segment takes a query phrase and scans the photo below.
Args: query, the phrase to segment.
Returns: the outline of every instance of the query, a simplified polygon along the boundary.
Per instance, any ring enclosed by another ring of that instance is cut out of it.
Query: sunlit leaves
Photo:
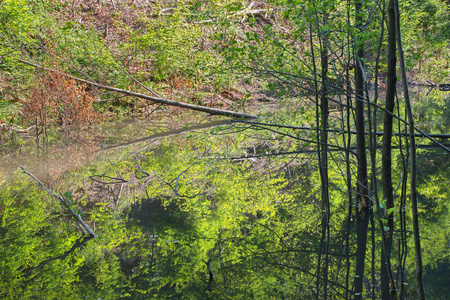
[[[138,31],[133,36],[131,40],[123,45],[127,49],[136,49],[140,51],[136,54],[140,56],[143,55],[146,60],[151,63],[153,76],[158,80],[162,80],[182,73],[186,75],[195,76],[197,70],[209,64],[208,59],[208,54],[198,49],[198,41],[203,38],[201,28],[197,25],[187,23],[184,15],[185,11],[182,7],[178,9],[165,20],[161,16],[160,20],[146,21],[146,30],[143,32]]]
[[[0,28],[2,44],[0,47],[0,55],[11,55],[12,52],[18,51],[12,47],[14,42],[19,43],[24,43],[33,41],[31,34],[37,25],[36,21],[37,21],[27,4],[28,1],[22,0],[5,0],[0,3]]]

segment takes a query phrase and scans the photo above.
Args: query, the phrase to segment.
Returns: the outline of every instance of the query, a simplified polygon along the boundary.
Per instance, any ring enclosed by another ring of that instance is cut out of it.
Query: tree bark
[[[356,265],[354,285],[354,300],[362,299],[365,262],[366,249],[367,243],[367,230],[372,208],[372,202],[369,196],[368,186],[367,165],[367,160],[365,142],[365,122],[364,109],[365,105],[364,90],[364,80],[362,60],[364,53],[362,43],[358,40],[358,36],[361,36],[362,29],[362,15],[361,17],[362,2],[358,0],[355,3],[356,25],[359,32],[355,42],[357,51],[356,55],[355,78],[356,114],[356,127],[357,135],[356,139],[357,143],[357,158],[358,162],[357,175],[357,199],[359,206],[357,209],[357,242]]]
[[[392,148],[393,120],[393,112],[395,104],[396,83],[397,79],[396,70],[396,33],[394,0],[390,0],[388,10],[389,25],[388,32],[388,72],[386,98],[386,111],[384,116],[382,162],[382,174],[383,196],[386,203],[385,210],[385,216],[388,220],[387,226],[387,230],[382,229],[384,236],[382,240],[383,243],[381,261],[381,285],[382,299],[391,299],[390,286],[390,281],[393,283],[391,272],[390,256],[392,245],[394,226],[394,216],[393,211],[389,213],[389,209],[395,206],[394,205],[392,179],[392,160],[391,156]],[[391,292],[395,293],[394,287]]]

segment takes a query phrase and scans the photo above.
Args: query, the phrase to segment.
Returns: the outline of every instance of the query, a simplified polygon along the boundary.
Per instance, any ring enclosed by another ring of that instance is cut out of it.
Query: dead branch
[[[54,193],[44,186],[44,184],[32,174],[27,171],[20,165],[19,165],[23,172],[24,173],[25,173],[31,177],[46,191],[52,196],[60,200],[61,204],[67,208],[78,223],[82,225],[83,227],[91,237],[97,237],[94,233],[90,228],[81,218],[81,216],[74,211],[69,204],[67,200],[63,195],[59,196]]]
[[[143,99],[157,103],[173,106],[180,107],[192,110],[204,112],[208,113],[212,115],[220,115],[234,118],[243,119],[253,119],[257,118],[257,116],[244,113],[235,112],[221,109],[216,109],[197,105],[180,102],[166,99],[153,97],[146,95],[130,91],[108,86],[98,84],[94,82],[86,80],[66,74],[62,72],[51,69],[17,58],[16,60],[28,65],[48,71],[62,74],[67,77],[92,86],[105,90],[113,91],[119,93]]]

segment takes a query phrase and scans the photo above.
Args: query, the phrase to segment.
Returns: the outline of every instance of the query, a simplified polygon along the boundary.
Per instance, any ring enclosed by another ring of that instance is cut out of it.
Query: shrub
[[[38,80],[38,84],[30,88],[30,97],[28,101],[24,101],[23,114],[37,123],[36,125],[47,128],[54,125],[60,125],[64,128],[71,124],[78,125],[83,125],[90,124],[98,120],[100,116],[94,109],[92,105],[96,97],[87,92],[84,85],[78,85],[74,79],[69,79],[61,73],[48,71],[42,79]]]

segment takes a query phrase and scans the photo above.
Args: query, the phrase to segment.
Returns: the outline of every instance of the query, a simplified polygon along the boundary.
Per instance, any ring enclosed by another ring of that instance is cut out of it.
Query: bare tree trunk
[[[345,242],[346,268],[347,274],[345,279],[346,285],[345,298],[346,300],[350,299],[351,295],[349,292],[350,288],[350,272],[351,268],[350,251],[350,240],[352,224],[353,224],[352,219],[353,197],[352,174],[350,156],[350,150],[345,152],[346,167],[347,187],[348,205],[347,218]],[[345,148],[350,148],[352,143],[352,134],[350,134],[352,113],[352,92],[349,68],[346,68],[345,74],[346,76],[346,100],[347,108],[346,115],[347,113],[345,127],[347,131],[347,136],[343,135],[343,144]],[[351,0],[347,0],[347,26],[351,26],[351,19],[350,14],[351,4]],[[351,58],[352,51],[349,49],[346,57]],[[351,44],[350,35],[347,35],[347,43]]]
[[[383,196],[386,203],[386,209],[385,213],[388,220],[387,224],[388,230],[381,229],[384,234],[381,261],[381,283],[382,299],[391,299],[390,290],[390,280],[392,280],[390,262],[390,256],[392,245],[394,225],[394,216],[393,211],[388,210],[394,206],[392,179],[392,160],[391,156],[393,125],[393,118],[392,114],[394,110],[395,103],[396,83],[397,79],[396,72],[396,50],[395,15],[394,0],[390,0],[388,10],[389,23],[388,34],[388,72],[386,98],[386,110],[384,118],[383,146],[382,155],[382,172]],[[395,293],[394,289],[391,293]]]
[[[400,67],[402,74],[402,80],[404,91],[405,103],[408,116],[409,126],[411,159],[410,172],[410,191],[412,215],[413,229],[415,247],[416,265],[416,281],[419,295],[419,299],[425,299],[422,277],[423,269],[422,262],[421,247],[419,229],[417,202],[416,173],[417,168],[416,165],[416,148],[414,126],[414,120],[409,95],[408,85],[406,75],[406,69],[402,44],[400,26],[400,13],[398,1],[395,1],[396,25],[397,39]]]
[[[322,37],[321,48],[321,65],[322,69],[321,73],[322,79],[322,86],[320,100],[320,111],[321,113],[320,126],[319,160],[321,184],[321,191],[322,225],[322,235],[320,248],[320,253],[325,253],[325,257],[322,270],[324,285],[323,300],[328,298],[328,259],[330,233],[329,232],[330,207],[329,200],[329,189],[328,166],[328,130],[327,132],[328,124],[329,111],[328,102],[328,58],[327,41],[326,37]],[[326,25],[326,13],[325,11],[324,22]]]
[[[357,195],[359,207],[357,209],[357,242],[356,267],[354,285],[354,299],[362,299],[364,271],[365,265],[365,259],[367,243],[367,230],[372,206],[372,202],[369,196],[368,186],[367,165],[367,160],[365,142],[365,123],[364,108],[365,104],[364,97],[364,81],[362,59],[364,53],[362,44],[357,41],[356,44],[357,54],[356,52],[355,81],[356,107],[356,115],[357,149],[358,168],[357,175]],[[362,19],[361,14],[362,2],[358,0],[355,3],[356,25],[360,35],[362,28]]]

